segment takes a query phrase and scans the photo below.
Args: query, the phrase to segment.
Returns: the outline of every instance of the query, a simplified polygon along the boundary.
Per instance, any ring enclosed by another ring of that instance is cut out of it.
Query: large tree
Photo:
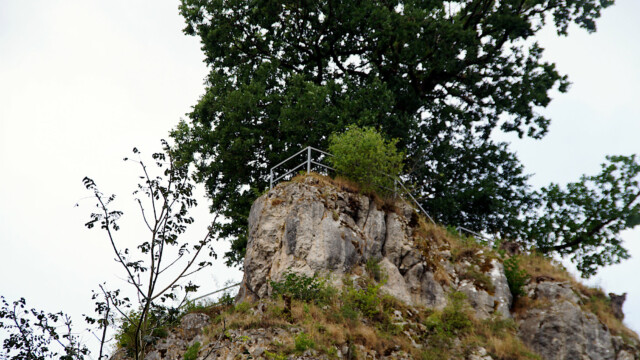
[[[543,49],[532,38],[550,19],[560,35],[566,35],[569,24],[574,23],[592,33],[601,10],[614,2],[610,0],[545,0],[369,1],[256,1],[182,0],[181,11],[187,22],[185,33],[199,36],[209,69],[206,92],[185,121],[173,131],[176,157],[196,165],[198,180],[205,183],[212,200],[212,210],[223,213],[230,221],[217,228],[220,236],[232,240],[232,251],[227,254],[228,263],[240,263],[246,244],[247,215],[252,201],[268,184],[269,168],[307,145],[326,148],[328,136],[350,124],[374,127],[398,141],[398,147],[406,154],[405,165],[410,179],[428,211],[438,221],[475,230],[514,236],[513,228],[524,220],[522,215],[539,202],[531,193],[522,166],[506,144],[492,141],[492,131],[515,132],[521,137],[542,138],[548,130],[549,120],[537,112],[550,102],[550,90],[567,91],[568,79],[556,71],[554,64],[542,60]]]

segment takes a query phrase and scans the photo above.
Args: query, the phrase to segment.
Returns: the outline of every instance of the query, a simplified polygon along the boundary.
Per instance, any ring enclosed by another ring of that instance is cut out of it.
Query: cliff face
[[[313,175],[299,177],[290,182],[280,184],[253,203],[249,219],[249,240],[244,265],[245,275],[234,306],[212,306],[184,316],[182,323],[156,344],[147,355],[147,359],[199,359],[212,358],[235,359],[468,359],[473,360],[542,358],[546,360],[575,359],[640,360],[638,336],[624,327],[610,307],[611,299],[598,290],[586,288],[546,259],[523,254],[521,265],[531,275],[523,288],[525,295],[513,300],[502,261],[506,258],[470,239],[458,236],[425,221],[407,204],[386,202],[360,193],[348,185]],[[305,274],[307,278],[324,279],[340,292],[331,303],[273,299],[273,282],[281,282],[290,273]],[[371,263],[380,273],[380,279],[372,280]],[[357,314],[351,307],[362,306]]]
[[[453,262],[451,245],[419,232],[429,231],[430,224],[424,224],[411,207],[404,203],[386,204],[356,192],[345,191],[319,178],[308,176],[299,181],[277,186],[254,202],[249,219],[249,241],[244,265],[245,273],[239,296],[240,300],[255,300],[271,296],[269,281],[279,281],[287,271],[311,275],[318,274],[332,277],[339,287],[341,276],[362,274],[367,261],[375,258],[388,278],[382,289],[407,304],[442,309],[447,303],[447,295],[453,291],[461,291],[467,295],[478,317],[485,318],[495,313],[508,317],[512,299],[502,265],[497,259],[485,255],[482,249],[474,248],[459,256],[458,262]]]

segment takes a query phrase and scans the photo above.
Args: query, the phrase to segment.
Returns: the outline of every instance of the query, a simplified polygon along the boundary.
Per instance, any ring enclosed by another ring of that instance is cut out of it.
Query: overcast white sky
[[[133,166],[122,161],[134,145],[147,154],[159,149],[159,142],[204,92],[203,80],[207,72],[197,38],[182,35],[183,21],[177,11],[178,1],[0,0],[0,294],[11,300],[24,296],[30,305],[52,311],[62,310],[73,315],[76,323],[81,324],[80,314],[91,312],[90,290],[105,280],[114,287],[124,286],[103,233],[84,229],[91,203],[81,181],[84,176],[91,176],[105,192],[120,194],[118,206],[126,211],[121,235],[136,244],[141,234],[136,227],[140,222],[129,193],[134,189],[137,174]],[[553,119],[550,134],[542,141],[510,139],[529,173],[536,173],[531,182],[537,186],[576,180],[581,173],[596,173],[606,154],[640,153],[640,42],[637,37],[640,33],[640,1],[623,0],[604,12],[595,35],[573,28],[568,38],[558,38],[549,31],[540,38],[548,60],[556,62],[561,72],[568,73],[573,84],[568,94],[558,94],[545,112]],[[640,331],[640,282],[634,279],[640,268],[640,230],[623,234],[633,257],[625,263],[602,270],[590,283],[600,285],[608,292],[629,292],[625,308],[627,324]],[[225,268],[219,260],[216,267],[202,275],[203,292],[214,290],[230,279],[240,280],[241,275],[237,270]],[[192,236],[200,236],[210,218],[205,206],[201,206]],[[227,244],[218,244],[222,255]]]

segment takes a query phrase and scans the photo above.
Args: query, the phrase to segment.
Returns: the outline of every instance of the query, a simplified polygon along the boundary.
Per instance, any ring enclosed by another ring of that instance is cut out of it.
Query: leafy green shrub
[[[327,281],[316,276],[310,277],[303,274],[298,274],[291,272],[287,272],[284,277],[284,279],[278,282],[271,281],[274,296],[283,295],[287,295],[295,299],[308,302],[313,302],[317,304],[328,304],[337,291],[327,283]]]
[[[184,354],[183,357],[184,360],[196,360],[199,351],[201,346],[200,342],[195,342],[194,344],[190,346]]]
[[[376,191],[382,194],[387,194],[393,191],[394,183],[393,179],[401,173],[404,154],[397,151],[396,146],[397,140],[386,141],[379,132],[372,128],[368,127],[361,128],[354,126],[340,134],[332,134],[329,139],[329,145],[328,149],[334,156],[327,159],[335,169],[337,174],[360,184],[365,191]]]
[[[381,297],[379,293],[379,290],[382,284],[367,284],[366,289],[357,289],[351,285],[347,285],[343,290],[342,299],[343,297],[343,313],[345,308],[357,309],[359,311],[365,316],[371,318],[381,314]]]
[[[316,345],[314,341],[308,337],[308,335],[304,333],[300,333],[295,337],[294,342],[295,350],[299,352],[302,352],[308,349],[313,349],[317,346]]]
[[[448,332],[453,333],[457,333],[464,332],[470,329],[473,325],[469,315],[464,309],[465,305],[466,295],[460,292],[453,292],[449,297],[449,304],[442,310],[442,320]]]
[[[346,303],[342,305],[340,309],[340,313],[344,319],[351,321],[353,321],[357,320],[359,315],[358,311],[353,305],[349,303]]]
[[[145,323],[142,324],[140,330],[141,334],[140,338],[144,338],[147,341],[154,341],[158,339],[166,337],[168,334],[167,327],[176,323],[179,315],[175,309],[170,309],[159,307],[155,307],[149,311]],[[123,319],[119,326],[115,337],[118,347],[126,349],[128,354],[132,356],[135,347],[136,333],[140,318],[140,311],[132,310],[128,315],[128,317]]]
[[[505,273],[508,283],[511,292],[514,300],[521,296],[525,296],[524,287],[528,281],[530,277],[526,270],[520,268],[520,258],[517,256],[512,256],[503,262]]]
[[[371,278],[378,282],[383,281],[385,276],[384,272],[380,266],[380,259],[378,258],[372,258],[374,257],[367,259],[365,266],[365,269]]]
[[[234,309],[236,312],[243,313],[247,313],[251,308],[252,306],[253,305],[247,302],[241,302],[236,305]]]
[[[426,319],[426,325],[430,332],[429,342],[437,346],[447,346],[453,338],[460,334],[465,333],[472,329],[473,324],[469,315],[464,309],[466,296],[463,293],[455,292],[449,295],[449,304],[440,312],[435,312]]]
[[[225,306],[232,305],[233,305],[234,301],[235,301],[235,297],[230,294],[231,293],[225,292],[224,291],[223,295],[218,298],[217,303],[217,304]]]

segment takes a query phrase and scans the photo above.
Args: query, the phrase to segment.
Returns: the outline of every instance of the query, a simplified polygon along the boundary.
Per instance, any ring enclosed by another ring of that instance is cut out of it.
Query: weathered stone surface
[[[462,280],[458,286],[457,290],[466,294],[470,303],[475,310],[478,317],[484,319],[498,312],[505,317],[511,318],[510,309],[512,301],[512,297],[504,271],[502,264],[495,259],[491,259],[491,268],[487,274],[492,283],[495,288],[491,292],[480,289],[472,282],[468,280]]]
[[[452,287],[435,277],[433,259],[442,259],[442,267],[447,274],[441,275],[453,279],[457,278],[455,267],[440,255],[450,259],[451,255],[448,249],[434,248],[429,260],[414,244],[413,229],[410,224],[414,215],[413,209],[405,204],[397,204],[395,211],[384,211],[369,197],[340,190],[313,177],[307,177],[303,181],[279,185],[255,201],[249,216],[249,236],[244,268],[245,274],[238,299],[259,299],[269,296],[270,281],[279,281],[286,271],[308,274],[329,274],[338,278],[365,264],[367,259],[376,258],[388,278],[383,290],[408,304],[442,308],[446,305],[449,291],[460,290],[468,294],[472,304],[483,318],[498,312],[508,317],[511,297],[502,266],[497,262],[493,263],[488,274],[495,286],[495,291],[490,294],[471,283]]]
[[[493,358],[489,355],[488,354],[486,349],[482,347],[477,348],[472,354],[469,355],[468,360],[493,360]]]
[[[205,314],[199,313],[191,313],[186,315],[182,318],[180,322],[180,326],[184,333],[185,337],[190,339],[194,337],[199,334],[202,328],[206,326],[209,322],[209,316]]]
[[[623,309],[623,305],[626,300],[626,293],[621,294],[623,295],[618,295],[614,293],[609,293],[609,296],[611,300],[611,305],[614,316],[618,319],[622,320],[624,317]]]
[[[595,315],[583,311],[577,303],[578,298],[571,288],[568,283],[547,281],[528,285],[528,290],[532,298],[540,300],[543,306],[530,309],[519,319],[519,335],[522,341],[547,360],[573,359],[616,360],[616,353],[611,334],[605,326],[601,324]]]

